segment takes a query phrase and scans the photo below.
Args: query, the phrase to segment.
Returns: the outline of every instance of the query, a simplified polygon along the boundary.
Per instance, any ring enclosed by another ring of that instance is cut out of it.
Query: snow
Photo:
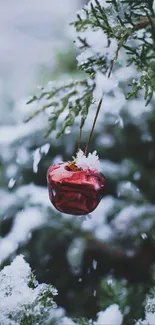
[[[105,8],[108,8],[110,5],[111,4],[105,1],[107,0],[99,0],[100,5]],[[95,6],[96,5],[96,1],[95,0],[91,0],[90,2],[89,0],[88,7],[89,8],[90,8],[90,4],[93,4]]]
[[[96,6],[96,0],[90,0],[87,5],[83,6],[83,8],[81,10],[77,11],[77,15],[78,13],[82,19],[85,19],[86,18],[86,14],[85,9],[87,10],[88,9],[90,10],[91,9],[91,5]],[[99,0],[100,5],[106,9],[106,8],[110,7],[110,3],[106,2],[106,0]]]
[[[145,311],[145,320],[141,320],[141,319],[137,321],[135,325],[154,325],[155,323],[155,297],[151,298],[149,298],[146,300]]]
[[[59,321],[59,325],[79,325],[67,317],[65,317],[63,318]]]
[[[119,67],[118,68],[116,72],[113,74],[116,75],[120,83],[121,82],[125,82],[128,78],[128,80],[130,79],[134,79],[132,78],[136,77],[136,71],[134,65],[133,65],[129,67],[130,66],[125,66],[125,63],[123,66]],[[124,59],[124,55],[121,56],[123,56],[122,59]],[[118,59],[119,61],[119,58]]]
[[[129,167],[125,161],[120,164],[115,163],[109,160],[105,159],[100,161],[101,167],[101,169],[102,173],[106,175],[106,177],[114,180],[118,180],[118,177],[127,177],[129,173],[130,170]],[[121,169],[120,167],[121,164]]]
[[[113,135],[109,134],[105,134],[104,136],[100,135],[99,136],[97,140],[97,145],[103,146],[104,148],[108,148],[113,147],[115,143],[115,139]]]
[[[96,270],[97,266],[97,261],[95,260],[93,260],[93,269]]]
[[[99,158],[96,151],[93,152],[88,154],[88,157],[85,156],[84,152],[80,149],[77,153],[76,157],[77,158],[73,157],[77,167],[82,169],[85,170],[99,171],[100,169],[100,165]]]
[[[46,285],[40,285],[33,289],[27,286],[31,276],[31,269],[28,263],[25,262],[23,256],[19,254],[10,265],[5,267],[0,273],[0,325],[16,325],[20,323],[20,316],[21,312],[25,312],[25,308],[30,306],[34,303],[36,299],[40,294],[46,287]],[[10,315],[14,319],[16,319],[16,321],[10,319]],[[18,316],[19,318],[17,322]]]
[[[23,166],[28,162],[29,158],[29,154],[28,150],[24,147],[23,146],[19,146],[17,150],[17,156],[16,161],[18,165],[23,165]]]
[[[68,261],[71,266],[73,270],[73,272],[76,272],[76,274],[79,272],[83,256],[84,250],[85,252],[86,245],[85,240],[81,238],[75,238],[70,245],[67,253],[67,257]]]
[[[39,162],[40,162],[43,155],[44,154],[45,156],[48,152],[50,148],[50,144],[48,143],[44,145],[39,148],[38,148],[34,151],[33,158],[33,169],[34,173],[37,173],[38,172],[38,168]]]
[[[139,98],[138,105],[137,104],[137,100],[135,99],[130,100],[128,103],[128,108],[130,112],[133,117],[137,117],[137,116],[142,114],[142,113],[151,111],[152,107],[151,104],[147,104],[149,105],[145,106],[145,102],[142,97],[140,100]],[[135,108],[136,106],[136,110]]]
[[[155,212],[155,206],[147,204],[139,206],[135,204],[132,204],[125,206],[118,214],[117,213],[113,222],[113,225],[117,230],[122,232],[122,233],[126,231],[130,231],[130,234],[134,232],[141,231],[146,231],[152,227],[153,226],[153,222],[152,218],[148,218],[148,214],[149,215],[153,217]]]
[[[94,232],[94,234],[95,238],[96,238],[101,241],[104,242],[108,242],[106,241],[112,240],[113,236],[113,231],[110,227],[109,225],[105,224],[103,225],[102,223],[99,228],[99,226],[97,227],[95,227]]]
[[[118,116],[118,117],[115,122],[115,126],[117,124],[119,124],[121,128],[124,128],[124,122],[122,118],[120,117],[122,116]]]
[[[95,89],[93,93],[94,100],[98,100],[102,98],[104,94],[109,92],[115,89],[118,85],[117,79],[112,76],[109,79],[107,75],[102,73],[99,71],[97,71],[95,77]]]
[[[14,194],[16,197],[18,202],[25,202],[26,199],[26,206],[30,205],[35,206],[42,205],[40,206],[47,207],[52,207],[48,198],[47,191],[46,187],[37,186],[32,183],[31,184],[25,185],[20,187]],[[44,217],[45,219],[45,216]]]
[[[106,95],[106,98],[103,99],[102,107],[104,108],[104,111],[115,111],[119,112],[124,105],[126,104],[125,97],[122,91],[118,86],[120,83],[128,80],[130,82],[135,79],[139,78],[137,71],[134,65],[130,66],[126,66],[127,64],[127,55],[124,49],[121,49],[118,54],[117,63],[117,70],[114,66],[113,76],[112,80],[108,80],[108,77],[99,70],[97,65],[93,65],[95,72],[95,83],[96,85],[93,96],[95,101],[101,98]],[[91,27],[88,21],[88,24],[84,30],[77,33],[78,38],[76,42],[77,47],[82,48],[82,52],[77,57],[78,65],[81,66],[89,61],[93,58],[104,58],[106,62],[106,66],[109,68],[111,64],[111,61],[115,56],[117,49],[117,43],[115,39],[110,39],[110,42],[108,44],[107,36],[104,31],[100,28]],[[103,0],[99,0],[100,4],[104,7],[107,15],[109,24],[116,29],[120,23],[118,19],[118,13],[122,20],[125,14],[130,11],[130,5],[128,4],[120,3],[122,2],[117,0],[118,10],[117,12],[112,5]],[[131,99],[129,102],[129,109],[133,115],[139,115],[142,111],[149,111],[152,105],[145,106],[145,101],[141,98],[139,98],[139,104],[137,109],[136,100],[133,100],[133,105]],[[88,5],[84,7],[89,13],[89,19],[91,19],[91,4],[96,5],[96,0],[92,1],[89,1]],[[89,46],[83,49],[81,45],[80,38],[85,40],[88,45]],[[87,19],[86,14],[83,9],[79,14]],[[107,92],[112,91],[114,96],[107,96]],[[98,18],[99,20],[101,19],[101,24],[103,24],[102,18]],[[137,39],[135,43],[137,47]]]
[[[123,316],[119,309],[119,306],[115,304],[114,304],[110,306],[104,311],[102,311],[98,313],[98,317],[97,320],[96,325],[121,325],[123,320]]]
[[[9,181],[8,186],[8,188],[13,188],[14,184],[15,186],[16,180],[13,178],[12,177]]]
[[[119,114],[121,109],[123,108],[126,103],[125,97],[123,92],[122,91],[119,87],[117,87],[112,90],[113,96],[111,96],[107,93],[105,93],[103,98],[102,107],[104,108],[104,112],[109,112],[115,114]],[[144,106],[144,102],[143,100],[143,104]],[[134,109],[135,111],[135,106]],[[140,111],[139,112],[140,114]]]
[[[78,65],[81,65],[87,61],[87,60],[95,55],[99,54],[100,55],[104,53],[104,55],[109,61],[112,60],[114,56],[117,49],[117,44],[116,40],[112,39],[109,41],[111,41],[109,47],[108,44],[109,44],[107,36],[104,32],[103,30],[97,28],[95,29],[88,27],[85,31],[78,33],[78,36],[83,39],[85,39],[90,48],[84,50],[81,54],[77,56],[77,59]],[[76,44],[78,48],[82,44],[77,39]]]
[[[128,181],[122,181],[118,183],[117,188],[117,196],[120,198],[127,198],[133,201],[138,201],[143,198],[142,194],[141,194],[139,189],[136,186],[136,185]]]
[[[39,227],[44,224],[45,220],[44,222],[43,216],[39,210],[35,207],[30,207],[32,208],[27,208],[27,209],[17,213],[16,216],[12,230],[10,231],[8,235],[3,238],[0,238],[0,263],[4,260],[12,253],[17,249],[19,244],[23,243],[27,238],[31,232],[31,231],[37,227]]]
[[[154,325],[155,323],[155,312],[154,314],[152,313],[146,313],[146,320],[147,320],[149,325]]]
[[[104,242],[109,240],[113,238],[113,231],[109,225],[107,225],[107,221],[106,220],[108,213],[111,213],[115,207],[115,199],[109,196],[104,197],[98,206],[95,211],[94,211],[90,214],[90,218],[85,219],[81,224],[81,229],[85,231],[92,231],[95,238]],[[97,215],[97,219],[96,217]]]
[[[41,157],[40,148],[37,148],[34,153],[33,158],[33,172],[36,173],[38,172],[38,165],[41,159]]]
[[[11,212],[11,217],[13,214],[14,220],[13,225],[10,231],[6,236],[2,238],[0,236],[0,263],[4,261],[11,254],[17,249],[19,245],[27,241],[30,237],[33,230],[42,226],[47,222],[48,215],[47,210],[51,211],[51,216],[54,209],[51,204],[48,196],[48,192],[46,187],[40,187],[33,184],[28,185],[20,186],[17,190],[11,193],[4,191],[0,191],[1,201],[1,205],[0,218],[9,218]],[[17,209],[21,209],[21,206],[24,210],[20,211]]]
[[[50,143],[47,143],[42,146],[41,147],[41,153],[46,155],[49,151],[50,147]]]
[[[30,133],[36,133],[34,132],[40,130],[44,130],[45,124],[45,119],[38,119],[38,120],[32,121],[31,121],[27,124],[21,123],[20,125],[16,125],[16,128],[14,125],[6,126],[1,126],[0,135],[0,145],[6,146],[16,141],[19,141],[19,139],[21,140],[22,138],[30,135]]]

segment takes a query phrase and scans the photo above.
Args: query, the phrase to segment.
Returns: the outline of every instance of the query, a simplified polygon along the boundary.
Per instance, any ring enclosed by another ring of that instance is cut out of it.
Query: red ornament
[[[64,213],[76,215],[85,215],[91,212],[96,208],[103,197],[104,194],[105,178],[101,172],[88,169],[84,170],[76,167],[74,163],[66,163],[61,163],[53,165],[49,167],[47,175],[48,187],[50,199],[55,208],[60,211]]]

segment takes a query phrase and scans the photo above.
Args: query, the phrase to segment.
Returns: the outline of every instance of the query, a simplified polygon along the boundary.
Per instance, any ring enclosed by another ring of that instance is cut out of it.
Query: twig
[[[86,156],[89,144],[91,140],[92,136],[95,126],[98,115],[102,104],[103,99],[100,99],[97,109],[93,124],[89,137],[85,148],[85,153],[84,151],[85,156]]]

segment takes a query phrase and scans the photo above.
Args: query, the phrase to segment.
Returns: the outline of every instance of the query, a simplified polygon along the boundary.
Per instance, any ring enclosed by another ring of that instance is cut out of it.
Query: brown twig
[[[139,247],[132,256],[127,255],[125,251],[107,245],[95,239],[88,240],[87,248],[85,253],[84,262],[88,267],[92,267],[93,260],[96,260],[97,264],[96,271],[96,276],[104,276],[113,270],[113,274],[117,277],[122,277],[126,278],[129,282],[133,283],[146,282],[150,282],[151,278],[151,268],[155,261],[155,246],[153,242],[149,239],[147,239],[141,243]]]
[[[148,17],[141,17],[139,23],[133,27],[133,31],[137,31],[141,29],[145,28],[149,25],[149,21]]]

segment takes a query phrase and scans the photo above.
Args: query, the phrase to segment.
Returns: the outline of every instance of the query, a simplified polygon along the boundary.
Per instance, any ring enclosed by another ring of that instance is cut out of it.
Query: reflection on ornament
[[[98,104],[96,113],[91,131],[85,148],[85,153],[80,149],[80,145],[82,133],[82,127],[80,127],[80,132],[78,144],[78,151],[72,162],[61,163],[50,166],[47,173],[47,177],[48,187],[50,199],[52,203],[58,211],[69,214],[78,215],[85,215],[90,213],[96,208],[103,197],[104,196],[105,178],[102,173],[99,172],[100,164],[98,156],[96,151],[89,153],[87,158],[87,152],[90,141],[91,140],[96,121],[102,104],[102,100],[101,98]]]
[[[68,162],[66,163],[61,163],[53,165],[49,167],[47,175],[48,187],[50,199],[55,208],[60,211],[64,213],[76,215],[85,215],[93,211],[98,205],[104,195],[105,177],[98,170],[84,169],[80,168],[76,166],[75,162]]]

